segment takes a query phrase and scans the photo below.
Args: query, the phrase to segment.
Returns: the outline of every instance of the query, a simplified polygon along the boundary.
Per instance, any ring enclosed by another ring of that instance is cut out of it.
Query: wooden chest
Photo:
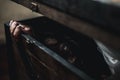
[[[24,71],[26,73],[24,76],[26,77],[27,75],[30,79],[26,78],[29,80],[95,80],[93,79],[100,80],[108,77],[111,75],[111,71],[110,73],[109,68],[105,62],[95,43],[92,39],[85,36],[56,22],[45,17],[38,17],[40,18],[36,18],[27,20],[20,21],[23,23],[27,25],[32,26],[31,28],[32,28],[34,35],[35,36],[31,36],[26,34],[22,34],[21,36],[21,40],[17,42],[16,42],[10,38],[10,34],[8,33],[9,27],[6,25],[7,38],[8,50],[14,50],[9,52],[11,54],[9,54],[11,66],[13,68],[11,76],[13,76],[12,79],[12,80],[16,79],[19,80],[19,77],[23,76]],[[21,72],[19,72],[16,68],[22,68],[23,71],[23,72]],[[16,55],[15,51],[15,49],[16,47],[18,52]],[[20,59],[16,58],[20,55]],[[24,65],[21,67],[20,66],[20,65]],[[15,79],[15,75],[16,73],[16,77]],[[22,73],[22,75],[20,75],[21,73]],[[14,47],[13,45],[14,43]]]
[[[8,49],[10,54],[9,53],[10,72],[10,76],[12,80],[24,80],[22,79],[29,80],[107,80],[111,75],[111,73],[108,66],[105,61],[101,53],[98,49],[93,39],[96,39],[117,50],[119,50],[120,48],[120,42],[119,44],[120,39],[119,32],[120,31],[119,24],[120,26],[119,19],[119,15],[120,11],[118,6],[111,5],[108,3],[104,3],[96,1],[91,0],[68,0],[70,1],[64,0],[57,0],[59,1],[53,0],[12,0],[29,8],[34,11],[41,13],[47,17],[40,17],[27,20],[20,21],[20,22],[30,26],[31,26],[32,29],[34,34],[35,35],[21,34],[21,39],[19,42],[15,42],[11,37],[9,31],[9,27],[6,23],[6,37]],[[19,54],[14,53],[15,49]],[[115,56],[119,59],[120,59],[119,55]],[[22,69],[23,71],[24,74],[22,74]],[[118,18],[115,17],[117,16]],[[19,55],[19,60],[18,58]]]

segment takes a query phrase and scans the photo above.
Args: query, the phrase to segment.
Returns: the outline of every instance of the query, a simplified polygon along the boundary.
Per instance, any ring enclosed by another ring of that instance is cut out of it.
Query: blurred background
[[[21,20],[30,18],[34,17],[41,16],[41,15],[31,11],[31,10],[28,9],[20,5],[9,0],[0,0],[0,80],[9,80],[8,69],[7,57],[6,50],[6,43],[5,34],[4,27],[4,23],[9,22],[11,19],[16,20]]]

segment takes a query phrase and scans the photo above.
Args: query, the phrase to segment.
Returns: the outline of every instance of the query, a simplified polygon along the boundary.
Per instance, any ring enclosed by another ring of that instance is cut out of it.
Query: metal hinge
[[[31,6],[30,7],[32,11],[38,12],[38,4],[35,2],[31,2]]]

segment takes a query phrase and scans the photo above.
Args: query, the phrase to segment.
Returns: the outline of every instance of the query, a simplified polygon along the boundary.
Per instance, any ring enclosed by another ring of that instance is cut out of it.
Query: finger
[[[24,24],[21,28],[21,30],[25,33],[31,33],[31,31],[30,27],[29,27],[25,25]]]
[[[22,28],[20,29],[24,29],[26,26],[21,24],[17,25]]]
[[[21,28],[18,26],[17,25],[13,33],[13,35],[16,39],[18,37],[21,31]]]
[[[14,21],[15,20],[10,20],[9,25],[10,27],[11,25]]]
[[[12,23],[10,27],[10,32],[13,33],[15,29],[18,24],[19,23],[15,21],[13,22]]]

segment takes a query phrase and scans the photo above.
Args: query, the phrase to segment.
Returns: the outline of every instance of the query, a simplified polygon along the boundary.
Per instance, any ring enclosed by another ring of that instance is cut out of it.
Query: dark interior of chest
[[[33,36],[35,39],[43,44],[48,48],[55,52],[71,64],[75,66],[77,68],[81,70],[86,74],[96,80],[103,80],[107,78],[111,75],[109,68],[104,59],[93,39],[90,38],[84,35],[72,30],[67,27],[56,22],[45,17],[38,17],[40,18],[35,18],[21,21],[21,23],[25,24],[31,27],[32,28]],[[33,66],[33,68],[35,72],[38,77],[36,78],[40,79],[39,75],[40,77],[42,74],[42,79],[45,80],[83,80],[77,77],[79,76],[73,76],[74,74],[66,68],[46,54],[42,51],[40,51],[38,47],[37,47],[32,44],[25,44],[27,45],[24,45],[28,47],[29,57]]]

